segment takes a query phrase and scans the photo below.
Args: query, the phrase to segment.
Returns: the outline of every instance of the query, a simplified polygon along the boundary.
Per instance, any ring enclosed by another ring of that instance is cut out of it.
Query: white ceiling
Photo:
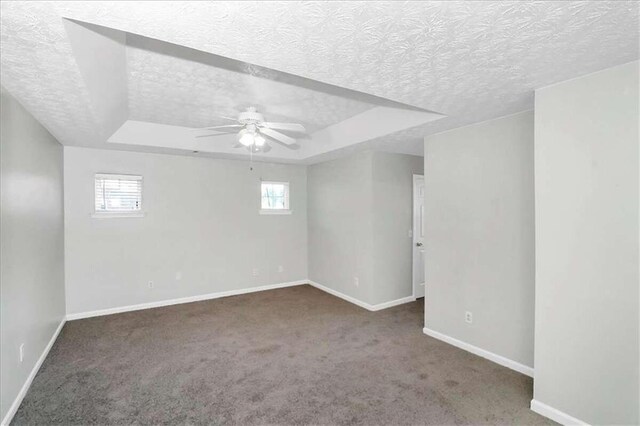
[[[221,156],[237,156],[225,137],[195,141],[186,128],[220,124],[215,115],[231,115],[249,105],[258,105],[269,120],[302,122],[312,134],[301,142],[298,150],[289,150],[276,144],[266,157],[276,161],[314,162],[353,150],[369,148],[422,155],[422,137],[436,132],[532,108],[534,89],[639,58],[638,2],[459,2],[117,2],[2,2],[0,13],[2,85],[42,122],[63,144],[137,150],[178,152],[195,149]]]

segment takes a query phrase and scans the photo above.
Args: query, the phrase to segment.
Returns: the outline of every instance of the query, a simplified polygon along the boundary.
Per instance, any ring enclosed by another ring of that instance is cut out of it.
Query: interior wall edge
[[[462,341],[426,327],[424,327],[423,330],[424,334],[479,356],[502,366],[506,367],[530,377],[534,377],[534,368],[520,363],[481,348]]]
[[[42,353],[35,364],[9,409],[7,413],[0,424],[0,426],[8,426],[16,413],[28,391],[31,385],[31,384],[52,347],[66,322],[66,318],[63,317],[60,322]]]

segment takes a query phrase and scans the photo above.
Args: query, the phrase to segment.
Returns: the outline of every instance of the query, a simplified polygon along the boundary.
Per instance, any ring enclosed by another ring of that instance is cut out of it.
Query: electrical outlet
[[[148,284],[149,289],[153,289],[154,288],[154,284],[153,281],[149,281]]]
[[[20,363],[22,363],[24,359],[24,343],[22,343],[19,347],[19,359]]]
[[[354,277],[353,279],[353,283],[355,287],[359,287],[359,279],[358,277]]]
[[[465,311],[465,322],[471,324],[473,321],[473,314],[471,312],[467,311],[466,313]]]
[[[259,271],[258,268],[253,268],[253,276],[256,277],[259,275]]]
[[[281,273],[284,271],[284,267],[281,265],[279,265],[278,268],[278,272]]]
[[[179,281],[182,279],[182,275],[181,271],[180,271],[176,272],[176,274],[175,278],[178,282]]]

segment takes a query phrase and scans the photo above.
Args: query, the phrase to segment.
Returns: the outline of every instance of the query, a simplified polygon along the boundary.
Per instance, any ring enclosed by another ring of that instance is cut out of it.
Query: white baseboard
[[[8,426],[13,418],[24,398],[31,385],[31,384],[57,338],[67,319],[63,318],[52,336],[50,340],[35,364],[22,387],[14,400],[7,413],[0,424],[3,426]]]
[[[325,292],[340,298],[349,302],[356,305],[368,310],[371,310],[371,305],[368,304],[357,299],[332,289],[324,286],[314,281],[309,280],[309,284]]]
[[[147,309],[173,305],[214,299],[262,291],[307,284],[309,280],[300,280],[295,281],[242,289],[226,291],[186,297],[166,300],[119,307],[98,310],[78,313],[67,314],[67,320],[74,320],[120,313]]]
[[[195,302],[268,290],[306,284],[309,284],[319,289],[350,302],[370,311],[376,311],[417,300],[412,296],[374,305],[369,304],[319,284],[310,280],[300,280],[295,281],[242,289],[219,292],[200,295],[132,305],[78,313],[66,314],[67,321],[134,311],[179,304]]]
[[[584,422],[569,415],[563,412],[534,399],[532,399],[530,406],[531,410],[539,414],[563,425],[584,425],[588,426],[588,423]]]
[[[488,351],[467,343],[446,335],[425,327],[423,331],[425,334],[462,349],[489,360],[493,362],[511,369],[531,377],[534,375],[534,369],[525,365]]]
[[[416,298],[412,296],[408,296],[406,297],[378,304],[372,305],[368,308],[371,311],[377,311],[389,308],[395,306],[416,301]]]
[[[404,298],[399,299],[374,305],[369,304],[330,288],[322,285],[312,280],[308,280],[308,283],[314,287],[361,307],[370,311],[376,311],[388,308],[402,304],[411,302],[416,300],[413,296],[409,296]]]

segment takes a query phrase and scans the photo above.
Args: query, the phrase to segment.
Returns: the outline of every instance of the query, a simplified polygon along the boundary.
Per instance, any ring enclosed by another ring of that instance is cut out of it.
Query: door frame
[[[414,258],[415,254],[414,252],[417,242],[416,240],[417,236],[417,226],[416,207],[415,203],[416,199],[416,182],[417,178],[421,178],[424,182],[424,174],[413,174],[412,179],[412,242],[411,253],[412,275],[412,294],[414,299],[416,299],[415,275],[416,275],[415,259]],[[426,296],[426,276],[424,280],[425,284],[425,298]],[[425,276],[426,274],[426,268],[425,270]],[[422,225],[424,226],[424,222]]]

